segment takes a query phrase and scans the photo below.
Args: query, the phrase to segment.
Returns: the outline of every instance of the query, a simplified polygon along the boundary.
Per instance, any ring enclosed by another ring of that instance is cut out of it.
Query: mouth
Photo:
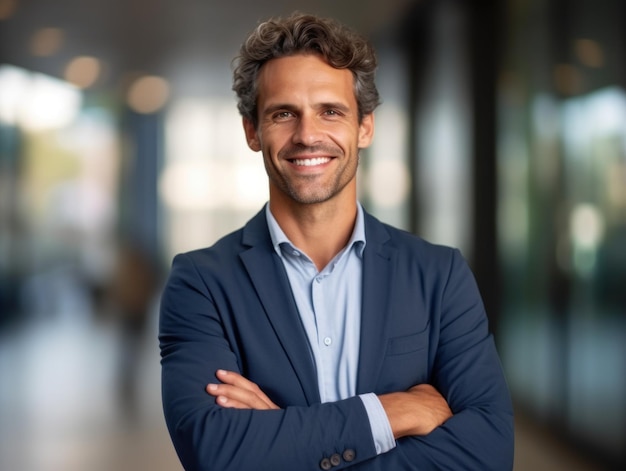
[[[316,157],[314,158],[308,158],[288,159],[291,163],[297,166],[311,167],[325,164],[333,160],[329,157]]]

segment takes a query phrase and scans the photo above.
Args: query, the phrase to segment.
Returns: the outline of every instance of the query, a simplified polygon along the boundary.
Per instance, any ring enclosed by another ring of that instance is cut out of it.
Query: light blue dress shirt
[[[316,367],[321,402],[331,402],[355,396],[359,353],[362,289],[362,259],[366,241],[362,206],[357,203],[357,218],[352,235],[347,245],[319,272],[313,262],[304,252],[293,245],[286,236],[266,205],[266,216],[272,242],[285,267],[300,317],[308,338],[310,351]],[[383,453],[395,447],[395,442],[388,419],[378,398],[374,393],[360,395],[367,412],[377,453]]]

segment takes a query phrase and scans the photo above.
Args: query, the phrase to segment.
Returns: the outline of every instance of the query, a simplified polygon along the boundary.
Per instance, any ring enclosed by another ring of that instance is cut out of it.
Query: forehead
[[[342,99],[348,102],[356,102],[354,95],[354,78],[352,72],[348,69],[337,69],[328,64],[321,56],[314,54],[300,54],[273,59],[264,64],[260,71],[257,82],[259,105],[262,101],[273,100],[283,101],[292,99],[309,98],[313,95],[325,94],[334,97],[335,100]]]

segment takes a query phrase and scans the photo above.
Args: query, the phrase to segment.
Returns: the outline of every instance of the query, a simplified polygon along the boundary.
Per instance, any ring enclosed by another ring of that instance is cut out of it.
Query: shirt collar
[[[357,253],[361,257],[362,257],[366,242],[365,233],[365,228],[363,210],[361,204],[357,201],[357,215],[353,231],[351,237],[346,246],[347,247],[354,245]],[[269,204],[266,204],[265,210],[268,227],[273,246],[276,252],[281,255],[280,244],[287,244],[291,247],[295,247],[282,230],[270,210]]]

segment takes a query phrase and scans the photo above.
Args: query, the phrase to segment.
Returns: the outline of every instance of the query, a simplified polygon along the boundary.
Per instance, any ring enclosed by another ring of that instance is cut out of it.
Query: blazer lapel
[[[242,260],[255,288],[257,294],[286,354],[290,361],[302,386],[303,392],[309,404],[319,403],[320,399],[314,362],[308,346],[308,340],[300,319],[296,304],[293,298],[288,278],[279,256],[275,252],[272,244],[263,210],[244,227],[243,243],[251,247],[240,254]]]
[[[394,283],[392,278],[393,268],[395,264],[396,250],[384,244],[390,238],[383,225],[372,217],[366,214],[366,246],[363,259],[362,311],[360,349],[357,382],[357,394],[374,392],[384,357],[387,339],[387,327],[389,316],[388,312]]]

